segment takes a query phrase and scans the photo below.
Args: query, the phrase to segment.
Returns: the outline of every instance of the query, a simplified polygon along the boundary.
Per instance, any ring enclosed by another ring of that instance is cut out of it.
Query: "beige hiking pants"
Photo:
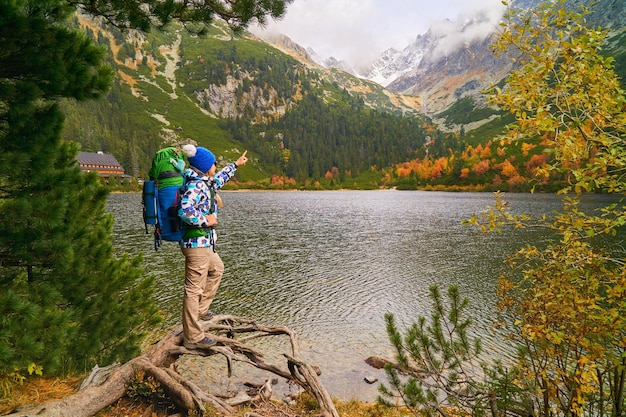
[[[207,312],[217,292],[224,270],[224,265],[218,254],[210,248],[185,248],[181,249],[185,259],[185,277],[182,320],[184,341],[194,343],[198,342],[206,336],[199,323],[199,317]]]

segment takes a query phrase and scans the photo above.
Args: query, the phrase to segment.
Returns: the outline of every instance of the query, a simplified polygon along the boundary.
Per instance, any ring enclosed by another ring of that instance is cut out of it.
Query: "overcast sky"
[[[305,48],[311,47],[320,55],[325,58],[332,56],[340,60],[345,60],[352,64],[373,59],[383,51],[391,47],[401,50],[414,41],[417,35],[424,34],[432,25],[446,20],[459,21],[466,15],[471,15],[480,10],[487,10],[493,13],[502,10],[501,0],[295,0],[288,6],[286,15],[279,21],[270,20],[264,31],[276,31],[285,35]],[[251,27],[251,32],[262,35],[257,29]]]

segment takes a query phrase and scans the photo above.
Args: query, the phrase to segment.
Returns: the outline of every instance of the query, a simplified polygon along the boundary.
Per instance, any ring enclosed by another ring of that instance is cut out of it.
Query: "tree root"
[[[340,417],[329,394],[318,379],[319,370],[301,360],[299,341],[296,333],[284,326],[269,326],[258,324],[247,318],[229,315],[218,315],[204,323],[204,330],[214,335],[218,342],[216,345],[202,349],[186,349],[182,344],[182,326],[178,326],[149,349],[146,353],[120,365],[118,364],[103,368],[95,367],[92,372],[83,382],[80,389],[73,395],[62,399],[25,407],[12,413],[8,417],[23,417],[36,415],[43,417],[90,417],[119,400],[125,394],[127,385],[138,371],[142,371],[159,382],[174,404],[182,410],[193,410],[205,416],[207,404],[224,416],[233,415],[236,411],[236,405],[248,402],[248,400],[233,405],[209,393],[203,392],[197,385],[180,375],[173,366],[178,358],[184,355],[212,356],[219,353],[226,358],[230,372],[233,361],[243,362],[272,373],[288,381],[298,385],[317,399],[324,417]],[[282,354],[286,359],[286,368],[266,361],[262,352],[245,343],[250,340],[270,336],[288,336],[291,346],[291,352]],[[271,385],[267,380],[256,397],[250,397],[250,401],[269,398],[271,394]]]

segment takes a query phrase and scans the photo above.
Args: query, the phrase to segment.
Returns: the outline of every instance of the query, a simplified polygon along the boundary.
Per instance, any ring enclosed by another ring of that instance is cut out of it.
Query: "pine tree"
[[[57,373],[128,358],[137,353],[141,333],[137,328],[155,322],[157,308],[152,296],[154,290],[152,277],[144,277],[139,264],[141,258],[115,257],[112,244],[112,216],[106,212],[107,191],[99,184],[96,176],[83,174],[76,163],[77,145],[61,140],[63,116],[56,101],[62,97],[81,99],[97,97],[106,91],[112,79],[111,69],[104,65],[104,52],[80,33],[71,31],[61,26],[69,11],[41,2],[34,8],[26,2],[0,2],[0,42],[3,46],[0,59],[0,318],[0,374],[25,369],[33,362],[47,373]]]
[[[105,52],[84,33],[67,28],[67,18],[77,10],[103,18],[106,22],[122,29],[132,28],[146,31],[152,25],[163,27],[173,20],[189,24],[188,29],[200,34],[216,15],[224,18],[236,32],[253,20],[263,23],[268,16],[281,17],[289,0],[257,0],[241,2],[102,1],[82,0],[0,0],[0,371],[0,376],[37,367],[50,374],[88,368],[95,363],[103,364],[126,359],[138,352],[143,329],[157,320],[153,277],[143,277],[140,257],[115,256],[112,244],[112,216],[106,212],[107,190],[99,184],[96,176],[82,173],[76,162],[77,146],[61,139],[64,116],[58,102],[64,98],[82,100],[99,98],[110,88],[113,77],[112,69],[105,64]]]

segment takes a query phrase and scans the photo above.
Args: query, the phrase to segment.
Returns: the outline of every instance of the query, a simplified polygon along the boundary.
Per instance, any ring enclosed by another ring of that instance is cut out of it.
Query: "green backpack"
[[[182,186],[183,182],[182,172],[184,171],[185,164],[183,154],[181,149],[174,147],[168,147],[157,151],[152,161],[152,165],[149,174],[149,179],[157,182],[159,189],[164,187],[173,185]]]
[[[163,240],[177,242],[182,239],[182,221],[179,217],[177,210],[180,203],[180,192],[185,182],[184,172],[185,168],[185,161],[181,148],[169,147],[158,150],[153,158],[148,180],[144,181],[143,192],[143,216],[147,234],[149,225],[154,225],[154,247],[156,251],[161,245]]]

